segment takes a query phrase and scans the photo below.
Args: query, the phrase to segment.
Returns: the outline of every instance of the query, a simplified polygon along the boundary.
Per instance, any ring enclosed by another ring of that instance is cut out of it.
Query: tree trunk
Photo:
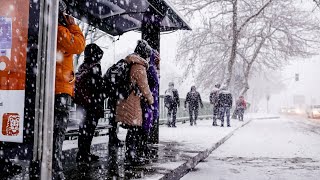
[[[227,73],[226,71],[227,76],[225,80],[224,85],[228,88],[229,88],[233,73],[233,68],[235,61],[236,57],[236,53],[238,40],[238,34],[239,34],[237,22],[237,0],[234,0],[233,3],[233,16],[232,33],[233,33],[232,38],[232,44],[231,53],[227,68]]]
[[[252,60],[249,64],[247,64],[246,70],[244,74],[244,87],[241,92],[240,95],[241,96],[245,96],[247,92],[249,89],[249,78],[250,72],[253,62]]]

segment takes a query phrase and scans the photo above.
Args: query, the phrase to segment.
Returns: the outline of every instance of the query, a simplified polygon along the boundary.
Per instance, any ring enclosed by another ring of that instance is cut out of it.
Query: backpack
[[[211,92],[210,94],[209,101],[210,99],[210,104],[213,104],[215,107],[217,104],[219,93],[218,91],[213,91],[215,92]]]
[[[170,108],[173,102],[173,98],[169,95],[167,95],[164,97],[164,101],[165,107]]]
[[[90,88],[90,83],[92,80],[92,78],[90,72],[92,68],[92,67],[96,66],[96,64],[92,64],[94,65],[83,67],[83,71],[78,71],[75,75],[75,80],[74,95],[74,99],[73,99],[76,104],[88,106],[92,103],[91,101],[92,93]]]
[[[130,74],[131,64],[129,64],[123,59],[121,59],[115,64],[110,67],[107,71],[103,77],[104,81],[105,81],[106,91],[107,97],[111,98],[115,100],[120,100],[127,99],[132,91],[132,85],[130,77]]]

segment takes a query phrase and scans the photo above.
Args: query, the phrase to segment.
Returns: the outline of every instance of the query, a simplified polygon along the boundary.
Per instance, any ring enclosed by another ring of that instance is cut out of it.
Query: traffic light
[[[295,75],[295,81],[299,81],[299,74],[297,72]]]

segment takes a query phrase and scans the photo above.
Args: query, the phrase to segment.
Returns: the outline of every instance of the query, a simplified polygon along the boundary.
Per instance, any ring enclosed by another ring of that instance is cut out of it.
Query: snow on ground
[[[176,142],[182,145],[184,150],[186,146],[190,151],[198,151],[212,146],[216,142],[228,134],[235,129],[243,124],[237,120],[231,119],[231,126],[233,126],[229,128],[225,127],[224,128],[218,127],[212,127],[212,120],[198,120],[198,126],[190,126],[188,122],[184,124],[180,123],[177,123],[178,128],[169,128],[165,126],[160,126],[160,130],[159,135],[160,141],[167,142]],[[63,143],[63,150],[73,149],[78,147],[78,140],[68,140]],[[270,115],[261,113],[259,114],[247,114],[245,117],[245,122],[253,118],[257,118],[274,117],[274,115]],[[97,144],[108,143],[108,136],[102,136],[98,137],[94,137],[92,144]],[[125,141],[126,131],[125,129],[119,128],[118,138]],[[220,123],[220,121],[217,122]]]
[[[222,145],[209,156],[206,161],[197,165],[194,171],[191,172],[182,178],[183,180],[204,179],[202,180],[221,179],[232,179],[236,180],[249,179],[255,180],[264,179],[306,179],[315,180],[319,179],[320,175],[320,123],[301,118],[293,117],[284,117],[280,119],[255,120],[235,133],[227,142]]]
[[[210,148],[217,142],[227,135],[235,129],[243,124],[237,120],[231,120],[231,127],[212,127],[212,120],[204,120],[202,121],[198,121],[198,126],[191,126],[187,123],[182,125],[180,124],[177,128],[173,128],[165,127],[160,128],[160,141],[167,142],[175,142],[182,146],[177,147],[186,151],[202,151],[206,149]]]
[[[174,141],[182,145],[180,148],[184,150],[197,151],[202,151],[206,149],[210,148],[217,142],[234,130],[242,125],[247,121],[251,119],[256,118],[275,117],[274,115],[258,114],[248,114],[245,118],[244,122],[240,122],[235,119],[231,119],[231,127],[226,127],[226,122],[224,123],[225,127],[218,126],[214,127],[212,125],[212,120],[206,120],[198,121],[198,126],[190,126],[188,122],[185,124],[178,124],[176,128],[160,127],[160,141],[166,142],[170,142]],[[220,125],[220,121],[218,121],[218,125]]]

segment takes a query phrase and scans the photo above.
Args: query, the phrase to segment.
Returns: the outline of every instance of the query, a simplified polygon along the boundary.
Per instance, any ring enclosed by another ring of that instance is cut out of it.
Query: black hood
[[[88,62],[92,63],[96,63],[100,61],[102,58],[104,53],[102,49],[97,45],[93,43],[88,45],[87,45],[84,52],[84,62],[88,63]]]

